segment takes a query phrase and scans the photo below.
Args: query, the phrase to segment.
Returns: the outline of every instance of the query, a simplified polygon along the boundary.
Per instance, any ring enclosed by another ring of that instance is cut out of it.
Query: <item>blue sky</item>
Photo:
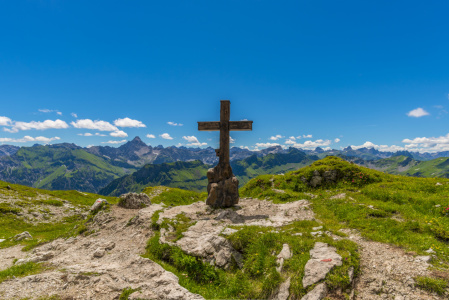
[[[0,1],[0,143],[28,146],[38,143],[72,142],[81,146],[96,145],[118,145],[137,136],[150,145],[218,146],[218,132],[197,132],[197,121],[214,121],[219,119],[219,99],[231,99],[231,120],[247,119],[254,121],[253,132],[233,132],[234,146],[257,149],[276,144],[310,149],[318,146],[338,149],[348,146],[370,146],[382,150],[449,151],[449,57],[448,20],[449,2],[387,1],[241,1]]]

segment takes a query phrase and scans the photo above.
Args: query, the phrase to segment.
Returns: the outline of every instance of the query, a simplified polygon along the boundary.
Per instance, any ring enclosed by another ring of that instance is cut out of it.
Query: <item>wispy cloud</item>
[[[164,133],[160,135],[161,138],[169,140],[173,140],[173,138],[169,135],[171,134],[165,133]]]
[[[120,127],[132,127],[137,128],[141,127],[145,127],[147,126],[140,121],[131,119],[126,117],[127,118],[119,119],[118,119],[114,121],[114,125]]]
[[[330,140],[326,140],[320,139],[313,141],[306,141],[303,143],[297,143],[296,141],[289,139],[290,140],[286,140],[285,144],[289,145],[292,147],[304,149],[314,149],[317,147],[326,147],[330,145],[331,143],[331,141]]]
[[[336,143],[340,142],[341,140],[339,138],[335,138],[334,141]]]
[[[413,117],[417,118],[425,116],[430,115],[429,113],[422,108],[417,108],[413,110],[412,110],[406,114],[408,115],[406,116]]]
[[[257,143],[255,144],[257,148],[267,148],[275,146],[279,146],[281,144],[275,143]]]
[[[77,114],[72,112],[71,115],[72,117],[77,118],[78,118],[78,115]]]
[[[71,124],[73,127],[81,129],[87,129],[103,131],[120,131],[117,127],[106,121],[98,120],[92,121],[94,120],[88,119],[80,119],[82,120],[78,120],[75,122],[72,121]]]
[[[55,140],[60,140],[60,137],[52,137],[50,138],[41,136],[35,137],[28,136],[24,136],[24,137],[19,139],[11,138],[0,138],[0,143],[9,143],[13,142],[18,143],[35,142],[39,142],[48,143]]]
[[[272,136],[268,139],[275,141],[280,139],[284,137],[280,135],[274,135],[276,136]]]
[[[124,143],[127,141],[125,140],[117,141],[109,140],[111,141],[103,142],[101,143],[106,144],[119,144]]]
[[[149,138],[156,138],[155,135],[151,134],[147,134],[146,137]]]
[[[183,124],[179,123],[177,123],[169,121],[170,122],[167,122],[168,125],[175,126],[183,126]]]
[[[52,120],[46,120],[42,122],[30,121],[32,122],[13,122],[13,124],[11,128],[4,128],[4,131],[15,133],[21,130],[31,130],[33,129],[37,130],[58,129],[64,129],[69,127],[67,123],[66,122],[59,119],[58,119],[54,121]]]

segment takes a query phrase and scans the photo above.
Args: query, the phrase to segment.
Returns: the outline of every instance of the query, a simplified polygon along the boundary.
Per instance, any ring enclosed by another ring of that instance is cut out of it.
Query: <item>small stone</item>
[[[423,251],[430,254],[437,253],[431,248],[427,249],[429,250]]]
[[[311,291],[303,297],[302,296],[301,300],[320,300],[324,298],[326,296],[327,292],[327,285],[324,283],[322,283],[318,285]]]
[[[93,254],[93,257],[98,258],[100,258],[104,256],[105,254],[105,249],[103,248],[97,248]]]
[[[5,239],[0,239],[0,243],[5,241]]]
[[[111,249],[115,248],[115,243],[111,241],[109,242],[107,242],[102,245],[102,246],[106,251],[113,250]]]
[[[313,227],[312,230],[315,231],[321,230],[323,227],[324,226],[319,226],[317,227]]]
[[[103,207],[107,205],[108,205],[108,203],[106,199],[98,198],[92,206],[90,210],[94,212],[99,210]]]
[[[437,208],[442,206],[439,204],[438,204],[434,206],[437,207]]]
[[[13,189],[8,185],[5,187],[9,190]]]
[[[316,232],[311,232],[311,235],[315,237],[319,237],[322,236],[322,231],[318,231]]]
[[[26,239],[32,239],[32,237],[30,233],[26,231],[24,232],[22,232],[22,233],[15,236],[12,238],[16,241],[20,241]]]
[[[430,256],[417,256],[415,259],[415,261],[419,262],[420,261],[427,263],[429,263],[432,259],[432,257]]]
[[[337,199],[344,199],[346,197],[346,193],[341,193],[336,195],[335,195],[329,198],[330,199],[332,200]]]
[[[439,186],[444,185],[442,183],[438,182],[437,181],[436,186]]]
[[[301,236],[304,234],[302,233],[295,233],[291,235],[295,236]]]
[[[287,300],[290,294],[289,295],[290,281],[290,276],[287,280],[280,285],[279,290],[277,294],[274,298],[271,299],[275,300]]]
[[[144,193],[136,194],[138,193],[128,193],[120,196],[120,199],[118,205],[121,207],[131,209],[140,209],[148,206],[151,205],[151,201],[148,195]]]

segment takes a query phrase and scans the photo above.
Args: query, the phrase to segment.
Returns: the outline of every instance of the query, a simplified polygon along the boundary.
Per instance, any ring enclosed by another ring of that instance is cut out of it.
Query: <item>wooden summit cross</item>
[[[208,180],[208,196],[206,203],[215,207],[229,207],[237,204],[239,199],[238,190],[238,179],[232,174],[232,170],[230,166],[229,151],[229,133],[231,130],[236,131],[251,131],[253,121],[230,121],[230,100],[221,100],[220,121],[210,122],[198,122],[198,130],[203,131],[220,131],[220,148],[215,150],[218,157],[219,155],[219,162],[215,168],[209,169],[207,174]]]

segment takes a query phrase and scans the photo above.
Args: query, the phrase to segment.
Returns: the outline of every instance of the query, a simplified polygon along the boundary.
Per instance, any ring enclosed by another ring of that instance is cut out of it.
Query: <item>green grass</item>
[[[429,277],[417,276],[419,277],[414,278],[416,283],[416,286],[420,288],[428,291],[437,293],[439,295],[444,295],[446,291],[445,291],[448,286],[448,282],[446,280],[442,279],[437,279]]]
[[[133,289],[130,287],[124,289],[123,290],[119,297],[119,300],[128,300],[129,296],[133,293],[139,290],[137,289]]]
[[[12,276],[18,277],[22,277],[34,274],[41,272],[44,268],[42,264],[41,264],[30,262],[27,263],[19,265],[14,265],[4,270],[0,270],[0,283],[6,280],[11,279],[14,277]]]
[[[157,196],[152,198],[151,201],[152,203],[159,204],[162,202],[167,205],[171,206],[188,205],[200,201],[204,201],[207,197],[207,193],[201,193],[175,188],[170,188],[158,186],[159,187],[147,187],[141,192],[145,193],[151,197],[152,193],[159,189],[163,189],[163,192]]]
[[[164,219],[161,223],[160,228],[169,229],[169,225],[170,226],[175,230],[172,232],[170,232],[166,238],[171,242],[175,242],[183,237],[183,233],[188,230],[189,227],[194,225],[197,222],[193,222],[190,218],[186,217],[184,213],[182,213],[177,215],[174,219]]]

